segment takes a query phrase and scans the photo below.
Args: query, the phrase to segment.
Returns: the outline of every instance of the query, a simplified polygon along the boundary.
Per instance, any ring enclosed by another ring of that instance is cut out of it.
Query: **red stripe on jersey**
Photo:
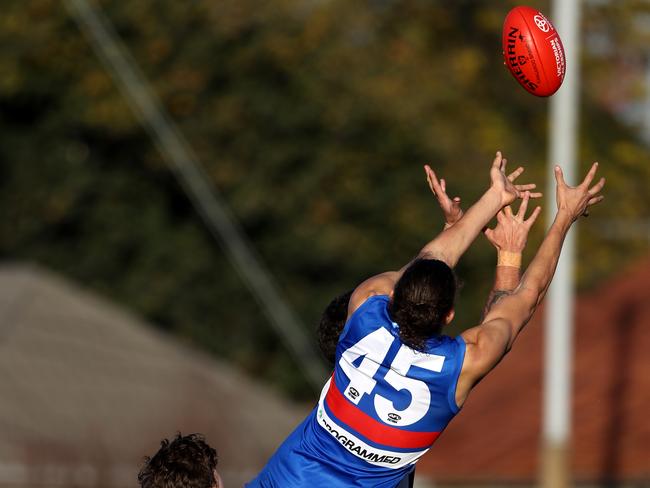
[[[386,446],[409,449],[422,449],[429,448],[439,435],[439,432],[414,432],[393,427],[380,422],[365,413],[346,398],[338,389],[332,376],[329,390],[325,399],[328,407],[336,417],[351,427],[356,431],[368,439],[379,444]]]

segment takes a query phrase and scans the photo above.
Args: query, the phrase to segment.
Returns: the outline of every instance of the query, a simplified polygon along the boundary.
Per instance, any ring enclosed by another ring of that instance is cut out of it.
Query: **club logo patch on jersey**
[[[388,420],[393,423],[397,423],[401,418],[401,416],[395,413],[392,412],[388,414]]]

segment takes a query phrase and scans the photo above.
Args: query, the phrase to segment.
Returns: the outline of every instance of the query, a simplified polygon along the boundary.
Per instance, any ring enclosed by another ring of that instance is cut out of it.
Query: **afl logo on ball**
[[[534,21],[537,26],[541,31],[545,33],[549,32],[549,31],[551,27],[549,22],[543,15],[539,14],[538,14],[534,16]]]

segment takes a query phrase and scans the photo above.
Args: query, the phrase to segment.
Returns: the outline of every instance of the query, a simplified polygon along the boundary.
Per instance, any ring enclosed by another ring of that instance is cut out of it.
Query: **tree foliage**
[[[108,1],[100,2],[165,106],[198,153],[212,179],[310,330],[329,300],[374,273],[403,265],[443,224],[420,167],[428,162],[448,179],[450,192],[469,203],[487,187],[487,167],[498,148],[515,164],[526,163],[525,179],[544,184],[548,101],[525,94],[502,66],[500,32],[504,15],[516,3],[507,1],[341,0],[314,2],[299,0],[233,0],[182,2],[168,0]],[[216,243],[209,236],[155,147],[61,2],[50,0],[6,0],[0,18],[0,255],[6,260],[32,260],[62,272],[130,306],[165,329],[301,396],[310,396],[300,373]],[[590,219],[638,218],[649,214],[650,198],[644,188],[649,181],[648,148],[639,141],[637,128],[622,122],[602,92],[604,86],[616,94],[617,74],[607,68],[623,59],[616,50],[598,49],[591,42],[584,51],[581,133],[581,172],[597,157],[608,180],[607,201]],[[581,286],[590,286],[620,268],[621,262],[647,251],[647,241],[609,241],[595,224],[581,226],[579,264]],[[458,328],[475,325],[493,273],[494,252],[480,240],[458,267],[465,285],[458,306]],[[585,39],[602,39],[640,51],[647,33],[612,27],[607,22],[632,23],[637,2],[599,2],[585,18]],[[645,94],[634,90],[619,96],[637,104]],[[543,225],[538,225],[528,251],[538,245]],[[548,11],[547,1],[531,4]]]

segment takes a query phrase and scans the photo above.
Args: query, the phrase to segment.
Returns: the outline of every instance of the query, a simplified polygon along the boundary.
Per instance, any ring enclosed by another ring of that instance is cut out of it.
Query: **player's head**
[[[199,434],[192,434],[185,436],[178,435],[171,441],[163,439],[159,450],[154,456],[145,458],[145,463],[137,477],[141,488],[222,488],[223,484],[216,470],[218,460],[216,451],[206,443],[204,437]]]
[[[319,347],[325,359],[333,365],[335,361],[336,346],[340,335],[344,327],[347,317],[349,301],[353,291],[351,290],[334,298],[324,310],[317,330],[317,338]]]
[[[453,272],[449,266],[441,261],[433,259],[417,259],[407,268],[394,287],[392,298],[388,309],[392,320],[398,324],[400,337],[403,343],[417,350],[423,350],[427,340],[434,336],[439,335],[443,326],[447,324],[453,319],[456,290],[456,280]]]

